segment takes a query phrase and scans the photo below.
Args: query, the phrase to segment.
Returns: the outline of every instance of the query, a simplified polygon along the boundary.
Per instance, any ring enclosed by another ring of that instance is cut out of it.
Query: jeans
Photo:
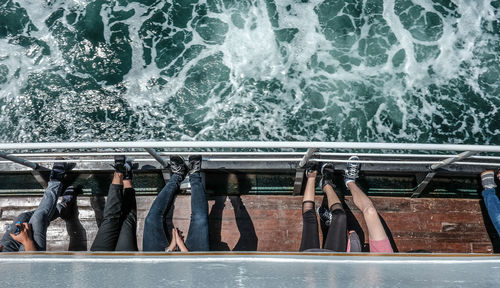
[[[486,207],[490,218],[495,228],[500,235],[500,201],[497,195],[496,194],[495,188],[489,188],[491,189],[486,189],[482,191],[482,194],[484,201]]]
[[[169,244],[167,238],[165,228],[165,214],[173,203],[175,195],[179,189],[183,177],[175,173],[165,186],[160,192],[154,201],[146,218],[145,222],[143,238],[143,251],[165,251]],[[191,188],[191,211],[192,211],[189,229],[185,244],[190,251],[209,251],[208,214],[208,204],[206,199],[205,192],[201,179],[200,173],[194,173],[189,176]]]
[[[58,197],[61,195],[63,186],[61,182],[57,180],[51,180],[48,184],[48,186],[37,209],[34,212],[29,221],[29,223],[31,226],[33,234],[33,238],[35,246],[38,251],[46,251],[46,237],[47,229],[49,225],[51,220],[56,213],[57,209],[56,209]]]
[[[135,196],[135,190],[131,188],[124,189],[122,185],[111,184],[109,190],[108,197],[105,206],[103,219],[90,251],[138,251],[136,234],[137,220],[137,208]]]

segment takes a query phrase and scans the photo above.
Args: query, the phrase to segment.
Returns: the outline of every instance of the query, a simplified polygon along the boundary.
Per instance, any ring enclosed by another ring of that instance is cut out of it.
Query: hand
[[[15,240],[21,243],[25,247],[25,251],[36,251],[35,247],[32,234],[31,226],[26,222],[25,222],[21,224],[16,224],[16,226],[20,227],[20,231],[18,235],[16,235],[10,232],[10,236]]]
[[[182,235],[182,231],[178,230],[179,229],[174,228],[173,235],[175,235],[176,241],[178,247],[181,252],[189,252],[189,251],[185,245],[183,239]]]
[[[177,247],[175,234],[176,232],[176,228],[173,228],[172,231],[172,235],[171,239],[172,237],[170,244],[167,248],[168,250],[172,252],[175,251],[176,246]]]

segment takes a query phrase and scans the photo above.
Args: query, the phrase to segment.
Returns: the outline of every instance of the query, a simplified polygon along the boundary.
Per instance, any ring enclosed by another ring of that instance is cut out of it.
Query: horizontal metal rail
[[[414,165],[428,165],[439,164],[441,161],[406,161],[394,160],[390,161],[378,160],[366,160],[350,161],[347,159],[309,159],[309,161],[314,162],[344,163],[350,162],[368,164],[391,164]],[[204,161],[211,162],[253,162],[300,162],[303,158],[204,158]],[[37,163],[50,163],[65,162],[86,163],[84,162],[92,163],[96,163],[100,162],[111,163],[115,160],[111,159],[63,159],[65,160],[57,159],[45,159],[41,160],[36,160]],[[500,167],[500,163],[469,162],[455,162],[451,165],[464,165],[487,166],[491,166]],[[153,158],[142,158],[133,160],[136,162],[153,162],[157,160]],[[0,164],[5,164],[12,163],[11,161],[0,161]]]
[[[20,157],[85,157],[108,156],[122,155],[129,156],[149,156],[150,154],[146,152],[67,152],[63,153],[51,152],[45,153],[13,153],[8,155]],[[302,152],[199,152],[195,151],[189,152],[163,151],[165,152],[156,152],[161,156],[179,155],[186,156],[195,154],[205,156],[286,156],[301,156],[305,154]],[[415,154],[373,153],[355,153],[355,155],[362,157],[375,157],[390,158],[394,157],[409,158],[442,158],[458,156],[458,154]],[[316,152],[312,156],[340,157],[344,156],[348,157],[353,155],[353,153]],[[497,160],[500,161],[500,156],[471,156],[467,159]]]
[[[266,142],[240,141],[135,141],[133,142],[68,142],[46,143],[0,143],[0,150],[17,150],[50,149],[121,149],[125,148],[130,149],[134,148],[138,149],[151,148],[214,148],[212,149],[225,148],[256,149],[273,149],[280,148],[303,149],[313,148],[324,149],[347,149],[352,150],[356,149],[365,150],[397,150],[444,151],[472,151],[479,152],[500,153],[500,145],[474,145],[452,144],[431,144],[409,143],[381,143],[359,142],[310,142],[270,141]]]

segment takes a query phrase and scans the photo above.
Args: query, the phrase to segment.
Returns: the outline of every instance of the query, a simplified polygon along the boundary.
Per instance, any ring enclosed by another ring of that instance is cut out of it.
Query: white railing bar
[[[146,152],[83,152],[73,153],[69,152],[65,153],[49,152],[47,153],[18,153],[20,154],[13,153],[8,155],[31,157],[46,157],[50,156],[55,157],[59,156],[63,157],[78,156],[82,157],[91,156],[113,156],[117,155],[134,156],[140,156],[151,155]],[[282,155],[301,156],[305,154],[302,152],[198,152],[194,151],[190,152],[180,152],[173,151],[169,152],[157,152],[160,156],[179,155],[185,156],[197,154],[196,155],[208,156],[212,155],[215,156],[219,155],[224,156],[229,156],[233,155],[237,156],[244,155],[254,156],[269,155]],[[444,155],[438,155],[441,157]]]
[[[391,164],[414,165],[432,165],[440,162],[432,161],[399,161],[363,160],[354,161],[335,159],[311,159],[308,161],[317,162],[346,163],[351,162],[367,164]],[[214,162],[288,162],[300,162],[303,158],[210,158],[204,158],[203,161]],[[98,162],[111,163],[115,161],[112,159],[67,159],[61,160],[37,160],[36,163],[50,163],[63,162],[86,163],[94,163]],[[500,163],[469,162],[454,162],[453,165],[461,165],[484,166],[500,167]],[[156,162],[155,158],[143,158],[141,159],[135,159],[134,162]],[[8,161],[0,161],[0,164],[8,164],[14,162]]]
[[[46,143],[0,143],[0,150],[47,149],[68,149],[119,148],[188,148],[250,148],[267,149],[282,148],[305,149],[311,148],[326,149],[364,149],[387,150],[419,150],[448,151],[465,151],[488,152],[500,152],[500,145],[476,145],[454,144],[431,144],[409,143],[381,143],[359,142],[314,142],[274,141],[264,142],[242,141],[142,141],[137,141],[135,142],[68,142]]]
[[[125,155],[126,156],[149,156],[150,154],[146,152],[66,152],[49,152],[45,153],[13,153],[8,155],[20,157],[82,157],[105,156]],[[204,156],[239,156],[243,155],[254,156],[280,156],[284,155],[297,156],[301,156],[305,154],[302,152],[195,152],[197,151],[189,152],[180,152],[173,151],[169,152],[157,152],[160,156],[179,155],[184,156],[196,154]],[[316,152],[313,156],[350,156],[355,155],[363,157],[392,157],[415,158],[434,158],[453,157],[459,154],[396,154],[388,153],[384,154],[380,153],[342,153]],[[467,158],[470,159],[500,160],[500,156],[472,156]]]

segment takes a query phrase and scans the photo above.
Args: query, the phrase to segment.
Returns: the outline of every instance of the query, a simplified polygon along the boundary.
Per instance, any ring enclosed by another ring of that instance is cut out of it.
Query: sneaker
[[[330,210],[327,208],[323,206],[320,206],[317,211],[319,215],[320,220],[327,226],[330,226],[333,216]]]
[[[333,188],[335,188],[336,187],[334,183],[334,165],[331,163],[324,163],[321,168],[321,172],[322,176],[319,183],[321,188],[322,188],[327,185],[329,185]]]
[[[124,155],[115,155],[114,158],[114,165],[111,165],[115,170],[118,173],[126,174],[125,162],[126,160],[126,156]]]
[[[485,170],[487,171],[483,171],[480,176],[481,178],[481,182],[484,189],[488,189],[495,188],[496,186],[494,178],[494,171],[492,170]]]
[[[307,175],[313,172],[318,170],[318,166],[317,162],[308,162],[305,166],[305,173],[307,178],[309,176]]]
[[[114,165],[112,165],[117,173],[121,173],[124,175],[124,179],[127,180],[132,180],[133,176],[133,170],[139,169],[138,168],[138,163],[133,163],[133,159],[125,156],[123,155],[116,155],[114,158],[115,162]]]
[[[185,163],[183,158],[179,155],[173,155],[171,156],[170,157],[170,168],[172,173],[175,174],[181,175],[184,178],[186,176],[188,169],[187,165]]]
[[[200,155],[190,155],[188,159],[189,163],[188,168],[189,166],[189,174],[194,174],[192,173],[200,172],[201,168],[202,160],[202,156]]]
[[[349,162],[348,161],[346,165],[345,176],[344,180],[346,187],[349,182],[354,182],[357,177],[358,179],[358,176],[360,168],[360,163]],[[359,160],[359,156],[352,156],[347,160],[351,161],[355,161]]]
[[[56,162],[53,166],[50,175],[50,180],[54,180],[63,181],[66,177],[68,172],[72,170],[76,165],[75,163],[60,162]]]
[[[132,180],[133,176],[133,170],[137,170],[139,168],[139,164],[137,163],[133,163],[133,159],[128,157],[126,157],[125,163],[124,165],[125,171],[123,180]]]

